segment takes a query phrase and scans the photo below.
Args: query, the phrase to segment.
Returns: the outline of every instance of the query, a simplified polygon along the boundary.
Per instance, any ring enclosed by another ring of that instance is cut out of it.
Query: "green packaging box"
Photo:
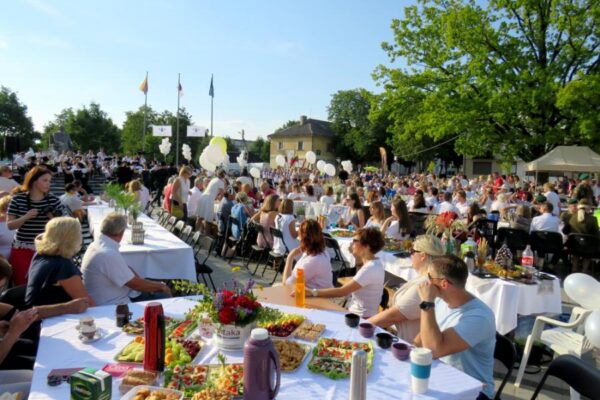
[[[71,400],[110,400],[112,393],[112,376],[108,373],[104,371],[91,368],[85,368],[72,375],[70,379]]]

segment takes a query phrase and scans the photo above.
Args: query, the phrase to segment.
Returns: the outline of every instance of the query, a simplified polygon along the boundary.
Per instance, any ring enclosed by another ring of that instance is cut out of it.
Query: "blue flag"
[[[213,82],[213,78],[211,75],[211,81],[209,91],[209,96],[213,97],[214,99],[214,89]]]

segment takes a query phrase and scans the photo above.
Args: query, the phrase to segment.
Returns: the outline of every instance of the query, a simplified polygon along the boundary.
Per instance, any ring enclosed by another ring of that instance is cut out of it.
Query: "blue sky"
[[[3,2],[0,17],[0,84],[14,90],[29,108],[29,114],[39,130],[61,110],[67,107],[78,108],[95,100],[120,127],[125,117],[125,111],[134,110],[143,104],[143,94],[138,88],[147,70],[149,74],[148,103],[156,110],[176,110],[177,100],[176,85],[179,72],[184,92],[181,103],[191,114],[196,125],[210,126],[210,98],[208,94],[211,72],[215,80],[214,118],[215,134],[234,137],[244,128],[249,139],[268,134],[288,120],[304,115],[325,120],[331,96],[335,91],[361,87],[378,91],[370,75],[377,65],[389,61],[380,46],[381,41],[392,41],[391,20],[403,16],[408,0],[359,1],[355,0],[173,1],[12,0]]]

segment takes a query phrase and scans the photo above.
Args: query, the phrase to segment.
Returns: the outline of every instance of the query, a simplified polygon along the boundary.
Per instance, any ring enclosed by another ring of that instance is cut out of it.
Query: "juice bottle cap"
[[[263,328],[256,328],[251,331],[251,338],[254,340],[263,340],[268,339],[269,335],[267,330]]]
[[[304,276],[304,269],[302,268],[297,268],[297,276]]]

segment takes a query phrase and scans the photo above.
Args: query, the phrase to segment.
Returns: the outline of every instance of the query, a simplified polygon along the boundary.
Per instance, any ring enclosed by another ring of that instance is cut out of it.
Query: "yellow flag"
[[[140,85],[139,87],[140,91],[144,92],[144,94],[147,94],[148,90],[148,77],[147,74],[144,80]]]

